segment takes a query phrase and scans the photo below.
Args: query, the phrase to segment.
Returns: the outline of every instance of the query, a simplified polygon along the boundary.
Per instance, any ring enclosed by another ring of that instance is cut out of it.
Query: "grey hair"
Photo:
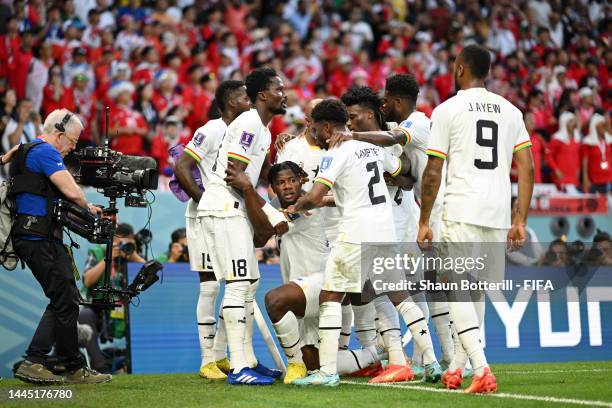
[[[55,126],[56,124],[60,124],[66,115],[67,114],[71,115],[69,120],[65,126],[66,130],[70,127],[77,126],[84,127],[81,121],[77,115],[67,109],[56,109],[47,116],[44,122],[43,127],[43,132],[48,135],[53,134],[57,130]]]

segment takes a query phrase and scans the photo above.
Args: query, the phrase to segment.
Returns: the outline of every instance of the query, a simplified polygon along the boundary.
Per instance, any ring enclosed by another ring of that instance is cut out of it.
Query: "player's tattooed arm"
[[[518,151],[513,155],[518,171],[518,209],[513,220],[512,226],[508,233],[508,245],[510,249],[518,249],[524,244],[526,236],[525,228],[534,185],[534,169],[533,158],[530,147]]]
[[[303,213],[313,209],[325,206],[325,197],[329,191],[329,187],[322,183],[316,182],[313,185],[313,186],[309,192],[305,195],[299,198],[297,202],[293,205],[288,207],[286,211],[290,213]]]
[[[419,225],[419,232],[417,238],[417,242],[422,246],[427,240],[431,243],[433,236],[432,232],[429,227],[429,221],[434,202],[437,196],[441,182],[442,170],[444,162],[444,159],[433,156],[429,156],[427,165],[423,173],[422,177],[421,207]]]
[[[194,158],[188,154],[182,154],[179,158],[175,168],[176,177],[181,187],[195,202],[199,202],[202,195],[202,192],[193,177],[192,168],[198,164]]]

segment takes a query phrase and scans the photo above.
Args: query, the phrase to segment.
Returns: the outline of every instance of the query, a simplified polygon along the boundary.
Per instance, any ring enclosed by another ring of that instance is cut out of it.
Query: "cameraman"
[[[78,320],[80,324],[84,324],[91,327],[93,334],[86,346],[92,367],[99,371],[106,372],[111,371],[111,363],[101,351],[98,341],[100,336],[104,342],[108,339],[125,337],[125,313],[123,306],[112,310],[87,306],[81,309]],[[113,288],[119,289],[127,287],[127,262],[145,263],[144,259],[136,252],[136,241],[132,226],[126,223],[117,225],[113,242],[112,258],[113,264],[111,270],[110,282]],[[89,249],[84,272],[83,281],[88,301],[99,296],[92,294],[91,290],[104,285],[104,272],[106,264],[105,258],[105,248],[101,245],[97,245]]]
[[[163,253],[158,256],[156,260],[162,263],[174,263],[189,262],[189,255],[187,245],[186,228],[179,228],[174,231],[171,235],[171,242],[167,253]]]
[[[64,166],[63,158],[74,149],[84,127],[77,116],[66,109],[52,111],[45,120],[42,134],[33,142],[21,146],[14,157],[11,167],[12,185],[10,193],[14,195],[17,215],[11,231],[15,251],[19,258],[26,263],[50,300],[26,352],[26,359],[15,372],[15,377],[27,382],[47,384],[69,384],[106,382],[111,380],[112,376],[100,374],[89,369],[78,347],[77,322],[80,298],[75,279],[78,274],[69,251],[62,243],[63,235],[61,227],[55,223],[52,217],[53,204],[60,196],[100,215],[101,209],[86,202],[84,193]],[[53,347],[55,351],[56,364],[50,368],[49,353]],[[63,374],[57,375],[52,369]]]

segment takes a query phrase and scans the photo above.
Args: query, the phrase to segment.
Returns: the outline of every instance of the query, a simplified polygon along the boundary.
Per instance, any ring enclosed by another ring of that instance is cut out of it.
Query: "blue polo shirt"
[[[62,170],[66,170],[61,154],[55,147],[48,143],[44,142],[31,148],[26,157],[26,168],[30,171],[49,177],[56,172]],[[18,193],[15,198],[17,213],[36,216],[45,216],[47,213],[47,202],[45,196],[28,193]],[[24,236],[23,238],[29,238]]]

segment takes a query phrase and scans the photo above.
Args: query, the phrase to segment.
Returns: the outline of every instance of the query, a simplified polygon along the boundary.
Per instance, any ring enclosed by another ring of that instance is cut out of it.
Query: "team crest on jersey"
[[[322,160],[320,168],[321,171],[323,171],[330,167],[331,163],[333,159],[332,157],[323,157]]]
[[[193,141],[194,145],[199,146],[202,144],[205,138],[205,134],[199,132],[194,136]]]
[[[240,138],[239,144],[245,148],[246,148],[250,147],[254,139],[254,134],[243,131]]]

